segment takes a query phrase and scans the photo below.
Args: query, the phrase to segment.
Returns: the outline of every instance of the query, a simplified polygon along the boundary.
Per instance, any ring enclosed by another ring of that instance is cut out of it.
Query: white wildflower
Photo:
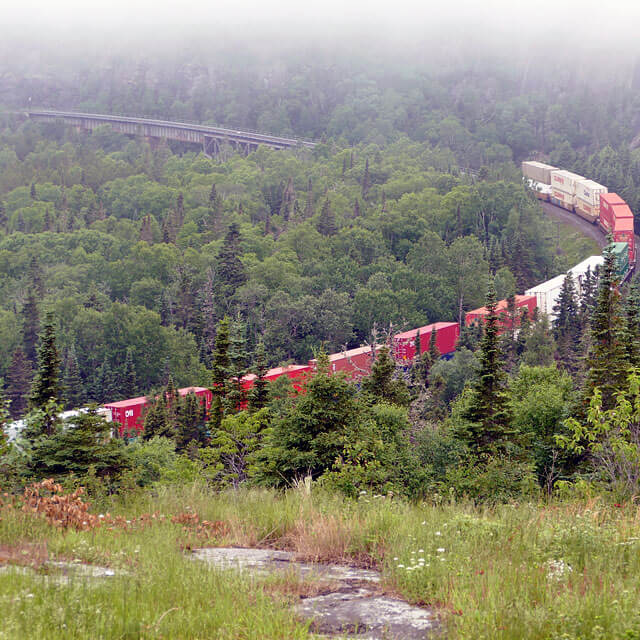
[[[437,551],[437,553],[444,553],[446,551],[445,548],[439,548],[435,551]]]

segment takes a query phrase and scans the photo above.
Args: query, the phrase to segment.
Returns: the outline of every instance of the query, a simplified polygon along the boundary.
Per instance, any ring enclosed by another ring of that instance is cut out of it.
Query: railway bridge
[[[112,129],[123,134],[143,136],[149,138],[162,138],[201,145],[204,153],[211,156],[219,154],[221,145],[228,144],[247,154],[262,145],[276,149],[299,148],[313,148],[317,144],[310,141],[274,136],[255,132],[229,129],[215,126],[142,118],[100,114],[44,110],[30,110],[25,113],[30,119],[39,122],[64,122],[83,130],[92,130],[105,125],[110,125]]]

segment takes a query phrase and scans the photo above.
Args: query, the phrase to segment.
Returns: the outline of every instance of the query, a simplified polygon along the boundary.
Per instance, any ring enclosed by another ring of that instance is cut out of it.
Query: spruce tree
[[[365,164],[365,169],[362,182],[362,196],[363,200],[366,200],[371,184],[370,176],[369,171],[369,160],[367,157]]]
[[[249,398],[249,409],[253,412],[257,411],[266,406],[268,399],[268,381],[264,378],[268,370],[266,358],[266,353],[264,344],[261,340],[256,347],[255,356],[255,360],[253,372],[256,376]]]
[[[73,409],[82,406],[84,398],[84,387],[82,379],[80,375],[78,363],[75,349],[72,345],[67,355],[63,381],[65,409]]]
[[[337,231],[337,226],[334,214],[330,205],[328,197],[322,206],[317,225],[318,232],[325,236],[333,236]]]
[[[175,435],[175,426],[170,423],[167,411],[167,406],[164,393],[161,393],[159,397],[149,400],[144,418],[142,436],[144,440],[149,440],[154,437],[160,437],[173,438]]]
[[[605,410],[612,408],[615,403],[615,394],[625,388],[629,365],[625,343],[625,326],[617,280],[615,258],[610,244],[604,251],[605,260],[600,278],[596,303],[593,313],[590,332],[591,342],[587,358],[587,373],[583,397],[585,408],[589,405],[594,390],[597,386],[602,394],[602,405]]]
[[[120,397],[120,391],[117,377],[112,368],[107,356],[105,356],[102,364],[99,368],[96,383],[96,388],[94,392],[94,399],[100,402],[110,402]]]
[[[135,366],[133,359],[133,353],[131,348],[128,348],[126,354],[122,378],[122,383],[119,390],[121,395],[125,397],[135,397],[138,391],[138,383]]]
[[[484,327],[484,334],[480,344],[479,355],[480,370],[472,388],[469,403],[463,415],[467,422],[461,437],[466,440],[471,450],[477,453],[489,453],[501,448],[510,434],[508,427],[508,415],[506,403],[505,384],[506,375],[503,369],[503,356],[499,347],[499,319],[496,313],[496,294],[493,280],[490,281],[485,305],[488,311]]]
[[[59,405],[61,398],[60,369],[61,359],[56,344],[56,333],[53,314],[47,313],[38,349],[38,367],[32,385],[29,401],[29,406],[33,409],[40,409],[44,411],[46,416],[41,427],[41,434],[52,435],[56,418],[56,412],[52,405]]]
[[[8,222],[8,218],[6,214],[6,210],[4,202],[0,200],[0,229],[2,229],[6,228]]]
[[[10,414],[13,419],[18,419],[25,413],[31,384],[32,370],[29,362],[22,348],[18,347],[13,353],[7,376],[7,398],[10,402],[9,409]]]
[[[315,213],[313,203],[313,195],[312,182],[311,178],[308,178],[307,193],[304,215],[305,219],[312,217]]]
[[[38,349],[38,367],[32,387],[30,398],[30,405],[35,408],[43,408],[49,400],[59,400],[61,395],[61,389],[59,377],[61,360],[56,344],[56,333],[53,315],[49,312],[46,317]]]
[[[439,350],[437,346],[437,329],[434,327],[431,333],[428,351],[431,363],[432,364],[438,361],[441,355]]]
[[[362,383],[361,387],[363,391],[372,395],[375,401],[384,401],[402,406],[407,406],[410,401],[410,395],[407,386],[403,380],[395,377],[396,367],[394,359],[390,355],[389,347],[385,345],[378,352],[372,366],[370,375],[362,379]]]
[[[212,360],[211,373],[212,371],[212,403],[210,409],[210,413],[209,422],[211,426],[211,430],[219,428],[223,416],[224,406],[224,401],[226,397],[230,365],[229,353],[230,339],[229,334],[230,330],[229,325],[230,325],[229,318],[225,316],[218,325]]]
[[[219,300],[226,301],[228,307],[237,289],[245,283],[247,279],[246,271],[241,260],[242,252],[240,244],[240,236],[238,227],[235,223],[230,225],[222,246],[216,259],[216,291]]]
[[[23,326],[23,342],[25,355],[32,365],[35,366],[37,362],[37,351],[39,327],[39,313],[34,289],[30,289],[26,300],[22,310]]]

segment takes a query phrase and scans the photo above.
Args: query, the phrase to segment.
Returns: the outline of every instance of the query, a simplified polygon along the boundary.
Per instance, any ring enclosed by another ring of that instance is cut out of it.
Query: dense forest
[[[163,437],[218,478],[260,478],[271,483],[296,478],[305,468],[338,484],[369,482],[418,496],[437,481],[480,496],[501,494],[487,479],[504,473],[505,493],[520,491],[525,478],[548,489],[581,468],[580,443],[569,438],[566,418],[585,419],[591,391],[599,388],[609,409],[617,388],[606,376],[615,372],[617,385],[636,362],[635,350],[616,341],[638,334],[633,294],[623,291],[626,304],[604,292],[615,281],[612,268],[577,294],[569,277],[553,327],[541,316],[507,332],[463,330],[455,357],[447,361],[431,348],[407,372],[382,355],[359,387],[320,370],[297,401],[283,382],[246,399],[233,380],[276,364],[299,362],[358,345],[382,342],[392,333],[443,320],[462,322],[465,311],[520,292],[569,268],[586,254],[587,245],[569,250],[554,239],[554,226],[522,184],[517,162],[535,156],[580,171],[620,192],[632,206],[640,203],[640,152],[633,148],[640,98],[633,87],[619,86],[611,100],[611,78],[601,85],[574,82],[558,93],[556,81],[515,68],[490,65],[482,73],[467,68],[432,71],[363,66],[357,60],[328,66],[272,61],[271,67],[223,58],[228,63],[140,61],[115,74],[115,58],[88,72],[81,65],[36,75],[26,61],[0,78],[4,103],[0,141],[0,371],[12,418],[26,415],[32,434],[57,432],[53,406],[70,408],[165,390],[147,412],[144,438]],[[61,124],[35,125],[20,112],[26,105],[151,115],[163,118],[207,122],[317,140],[316,148],[278,151],[261,148],[246,156],[226,147],[214,158],[187,144],[127,137],[105,127],[87,134]],[[354,446],[373,464],[379,454],[376,432],[393,441],[399,458],[388,457],[377,476],[354,480]],[[325,450],[296,454],[306,415],[326,415],[311,431],[337,431]],[[175,395],[175,387],[196,384],[213,388],[215,405],[209,416]],[[597,330],[617,331],[607,353],[600,353]],[[342,398],[335,416],[323,404],[327,394]],[[52,455],[50,443],[30,458],[42,461]],[[484,459],[479,481],[475,463],[460,463]],[[405,480],[385,477],[402,468]],[[14,459],[11,473],[27,473]]]

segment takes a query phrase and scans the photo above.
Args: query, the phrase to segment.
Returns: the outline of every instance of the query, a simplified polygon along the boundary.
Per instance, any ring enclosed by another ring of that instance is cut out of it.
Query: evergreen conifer
[[[84,388],[82,379],[80,375],[77,358],[74,346],[69,349],[66,359],[65,371],[63,381],[65,409],[71,409],[78,408],[82,405],[84,398]]]
[[[588,407],[595,388],[599,388],[602,394],[602,405],[605,410],[613,407],[616,393],[625,389],[629,365],[625,344],[625,324],[623,316],[616,272],[615,256],[610,245],[603,250],[605,259],[600,278],[597,298],[591,322],[591,342],[587,358],[587,374],[583,392],[584,406]]]
[[[22,348],[19,345],[13,353],[7,376],[7,398],[10,402],[9,409],[10,414],[13,419],[17,419],[23,415],[26,410],[31,382],[32,373],[30,364]]]
[[[23,339],[24,351],[27,358],[33,366],[37,363],[37,352],[39,325],[39,315],[36,297],[34,290],[30,288],[26,300],[22,310],[23,326]]]
[[[508,427],[508,416],[505,389],[505,373],[503,369],[503,356],[499,347],[499,319],[496,313],[496,293],[492,279],[489,286],[485,305],[488,311],[486,318],[483,337],[480,344],[479,355],[480,370],[471,391],[470,401],[463,416],[468,422],[460,436],[466,440],[471,450],[477,453],[489,453],[503,446],[510,433]]]

